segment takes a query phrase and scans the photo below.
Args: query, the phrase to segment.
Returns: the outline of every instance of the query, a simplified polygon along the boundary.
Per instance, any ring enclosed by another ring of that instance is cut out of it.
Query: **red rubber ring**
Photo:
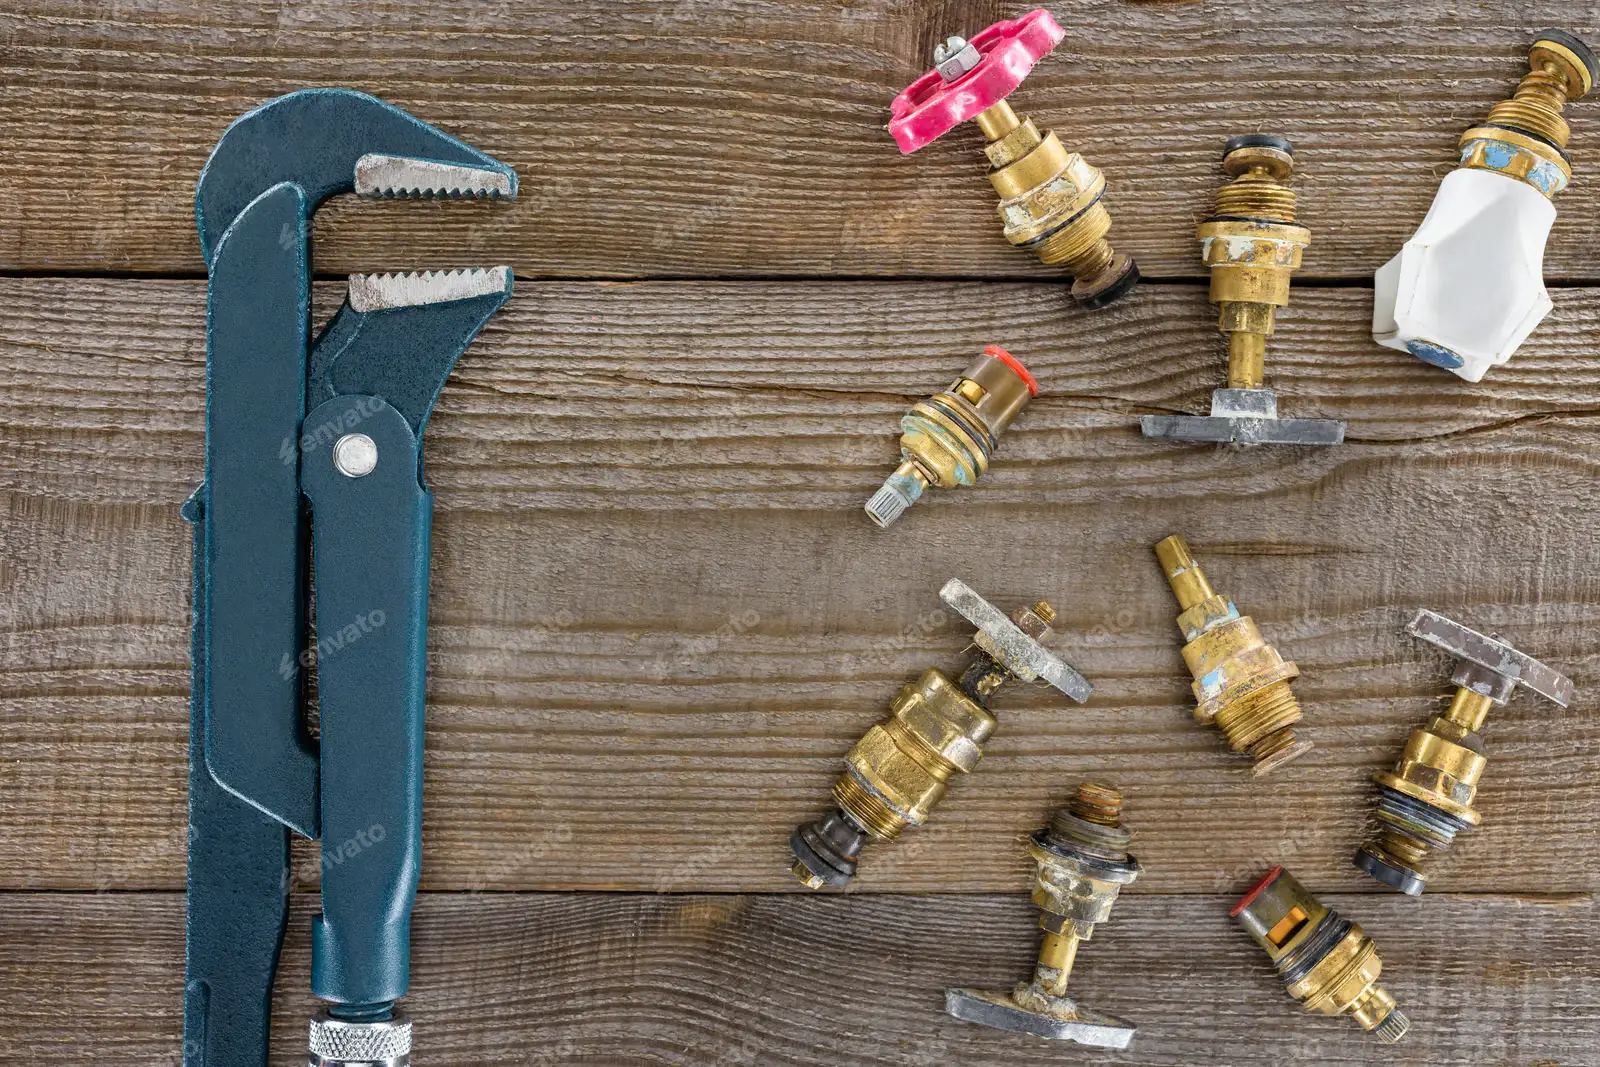
[[[1020,361],[1003,348],[997,345],[989,345],[983,350],[984,354],[1000,360],[1019,376],[1029,390],[1031,397],[1036,397],[1039,392],[1039,386],[1036,380]]]
[[[1230,911],[1230,917],[1236,917],[1260,896],[1283,872],[1283,868],[1280,864],[1271,870],[1251,889],[1236,903]]]

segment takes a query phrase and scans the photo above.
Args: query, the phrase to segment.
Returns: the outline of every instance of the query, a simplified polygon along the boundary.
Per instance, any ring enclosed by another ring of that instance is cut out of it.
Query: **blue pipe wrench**
[[[510,167],[375,97],[344,89],[310,89],[279,97],[235,120],[219,141],[198,181],[195,217],[208,270],[206,474],[183,511],[194,527],[191,731],[184,1067],[265,1067],[272,990],[291,891],[289,832],[322,841],[321,912],[314,921],[311,986],[328,1007],[311,1023],[311,1066],[410,1064],[410,1023],[394,1005],[408,990],[410,919],[419,872],[426,630],[432,498],[422,479],[421,435],[452,366],[513,290],[510,268],[401,275],[352,275],[345,302],[314,342],[311,338],[310,224],[317,207],[340,192],[375,197],[515,198],[518,180]],[[309,679],[314,672],[320,734],[313,740],[305,722]]]

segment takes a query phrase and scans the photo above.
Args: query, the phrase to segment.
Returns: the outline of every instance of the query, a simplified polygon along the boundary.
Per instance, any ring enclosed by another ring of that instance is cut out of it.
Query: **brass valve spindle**
[[[913,153],[971,119],[985,136],[989,179],[999,198],[998,210],[1007,242],[1033,252],[1043,264],[1061,268],[1073,276],[1072,296],[1086,308],[1103,307],[1133,291],[1140,277],[1132,257],[1116,252],[1107,239],[1112,222],[1103,202],[1105,176],[1076,152],[1068,151],[1054,131],[1041,131],[1031,119],[1014,111],[1008,99],[1036,64],[1062,40],[1066,31],[1042,8],[992,25],[967,38],[952,35],[934,49],[934,66],[895,97],[888,128],[903,153]]]
[[[1200,723],[1215,723],[1235,751],[1248,753],[1254,761],[1252,772],[1262,776],[1311,750],[1312,743],[1297,737],[1293,727],[1304,717],[1289,682],[1299,674],[1296,664],[1284,660],[1274,647],[1265,642],[1252,618],[1241,615],[1230,599],[1216,593],[1181,536],[1173,535],[1155,545],[1155,554],[1183,611],[1176,621],[1187,643],[1181,652],[1194,678],[1193,691],[1198,702],[1194,716]]]
[[[1389,1044],[1401,1040],[1410,1029],[1410,1022],[1387,991],[1376,983],[1383,965],[1373,943],[1360,926],[1328,909],[1280,866],[1274,868],[1234,906],[1229,914],[1248,932],[1273,961],[1289,993],[1307,1012],[1334,1016],[1349,1014],[1364,1028]]]
[[[1484,122],[1466,130],[1459,139],[1461,167],[1494,171],[1533,186],[1549,199],[1564,189],[1571,181],[1571,164],[1564,150],[1572,132],[1562,113],[1566,103],[1590,93],[1600,69],[1594,53],[1583,41],[1559,29],[1542,30],[1528,52],[1530,71],[1522,79],[1513,96],[1495,105]]]
[[[1033,251],[1044,265],[1058,267],[1075,277],[1071,293],[1086,308],[1101,308],[1130,293],[1140,279],[1137,265],[1130,256],[1115,251],[1108,238],[1112,220],[1103,202],[1105,179],[1103,173],[1077,153],[1066,150],[1053,130],[1041,134],[1032,119],[1018,115],[1006,99],[999,101],[973,119],[988,142],[984,149],[990,165],[987,175],[1000,199],[998,210],[1009,243]]]
[[[1429,854],[1450,848],[1458,835],[1479,827],[1483,816],[1472,806],[1487,762],[1480,730],[1491,709],[1504,704],[1520,685],[1564,707],[1573,699],[1572,680],[1502,641],[1477,632],[1432,611],[1421,610],[1408,625],[1408,633],[1456,655],[1455,692],[1447,709],[1412,732],[1394,769],[1373,775],[1379,794],[1370,839],[1355,853],[1354,866],[1386,886],[1413,896],[1425,892]]]
[[[1133,834],[1121,821],[1123,794],[1114,786],[1093,782],[1081,784],[1068,804],[1054,813],[1048,826],[1032,834],[1027,848],[1036,865],[1033,901],[1040,909],[1041,940],[1032,979],[1003,992],[960,988],[947,990],[947,1011],[957,1018],[1036,1036],[1113,1048],[1126,1048],[1136,1030],[1131,1023],[1087,1009],[1066,994],[1080,944],[1090,939],[1096,925],[1107,920],[1122,888],[1134,882],[1143,870],[1127,849]]]

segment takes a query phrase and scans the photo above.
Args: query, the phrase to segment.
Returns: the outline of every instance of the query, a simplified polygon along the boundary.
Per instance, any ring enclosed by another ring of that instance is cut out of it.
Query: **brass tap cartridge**
[[[810,889],[847,886],[856,873],[859,855],[868,837],[888,842],[908,827],[922,825],[944,795],[952,775],[973,771],[998,723],[987,707],[990,699],[1007,683],[1041,679],[1078,702],[1086,701],[1092,688],[1082,676],[1043,646],[1053,634],[1054,609],[1042,600],[1007,617],[959,580],[951,579],[940,591],[942,601],[978,627],[973,657],[957,682],[934,668],[903,688],[891,704],[889,717],[873,726],[846,756],[846,767],[832,791],[836,807],[817,821],[799,826],[790,839],[794,875]]]
[[[1106,239],[1112,222],[1103,202],[1104,173],[1064,146],[1054,131],[1041,133],[1033,121],[1016,113],[1006,99],[1039,60],[1063,38],[1064,32],[1046,10],[1037,9],[1016,19],[993,24],[969,39],[951,36],[935,50],[935,66],[900,93],[892,103],[890,129],[903,153],[914,152],[969,119],[975,122],[987,140],[988,177],[1000,199],[998,210],[1008,242],[1034,252],[1043,264],[1059,267],[1073,276],[1072,296],[1086,308],[1104,307],[1133,291],[1140,277],[1133,258],[1115,251]]]
[[[1289,682],[1299,674],[1296,664],[1284,660],[1274,647],[1265,642],[1252,618],[1241,615],[1231,600],[1215,592],[1181,536],[1171,535],[1155,545],[1156,556],[1183,611],[1176,620],[1186,642],[1182,654],[1195,680],[1192,687],[1198,703],[1194,717],[1203,724],[1215,723],[1234,750],[1251,755],[1254,775],[1265,775],[1311,750],[1312,742],[1297,738],[1293,727],[1304,717]]]
[[[1001,347],[991,344],[947,389],[917,403],[900,421],[902,462],[864,506],[867,514],[878,527],[885,528],[895,521],[931,486],[947,488],[974,484],[986,470],[1000,436],[1038,390],[1038,384],[1022,363]]]
[[[1268,338],[1274,333],[1276,310],[1289,304],[1290,275],[1300,267],[1311,231],[1296,223],[1296,195],[1286,184],[1293,171],[1293,146],[1287,138],[1267,133],[1233,137],[1226,142],[1222,169],[1235,180],[1217,190],[1214,214],[1197,227],[1203,262],[1210,268],[1210,299],[1219,309],[1218,329],[1228,337],[1228,387],[1213,391],[1210,416],[1150,415],[1140,419],[1144,436],[1208,443],[1329,445],[1342,442],[1346,423],[1339,420],[1278,418],[1276,392],[1265,387],[1264,359]]]
[[[1410,1022],[1387,991],[1377,984],[1382,965],[1373,942],[1360,927],[1319,902],[1295,878],[1278,865],[1232,907],[1230,915],[1257,941],[1274,963],[1290,995],[1310,1013],[1336,1016],[1348,1013],[1364,1028],[1389,1044],[1401,1040],[1410,1029]]]
[[[1068,805],[1055,812],[1048,826],[1032,834],[1027,849],[1037,865],[1032,899],[1041,910],[1039,925],[1043,932],[1033,978],[1008,991],[953,988],[946,991],[946,1011],[956,1018],[1034,1036],[1110,1048],[1126,1048],[1137,1031],[1132,1023],[1082,1007],[1066,992],[1080,942],[1089,940],[1096,925],[1107,920],[1121,889],[1135,881],[1143,869],[1127,849],[1133,833],[1121,823],[1122,795],[1114,786],[1084,782]]]
[[[1479,731],[1491,708],[1504,704],[1519,684],[1566,708],[1575,689],[1569,678],[1502,642],[1472,630],[1434,612],[1422,610],[1408,624],[1408,633],[1455,655],[1458,664],[1451,681],[1458,687],[1448,708],[1411,733],[1394,771],[1374,774],[1380,792],[1370,840],[1357,851],[1353,865],[1382,884],[1415,897],[1426,889],[1426,860],[1430,851],[1449,849],[1457,835],[1480,826],[1482,815],[1471,807],[1487,761]]]

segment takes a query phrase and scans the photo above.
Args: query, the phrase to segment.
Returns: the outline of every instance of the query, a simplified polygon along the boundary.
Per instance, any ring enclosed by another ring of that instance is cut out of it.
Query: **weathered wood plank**
[[[1034,912],[1021,892],[1001,897],[883,897],[828,900],[770,896],[424,895],[418,905],[409,1009],[416,1021],[419,1053],[439,1067],[502,1063],[853,1065],[921,1067],[939,1063],[984,1064],[1112,1062],[1143,1067],[1396,1064],[1529,1066],[1591,1063],[1600,1019],[1595,905],[1590,897],[1437,897],[1423,907],[1395,897],[1329,896],[1327,902],[1360,922],[1378,941],[1385,981],[1416,1027],[1401,1047],[1384,1046],[1348,1020],[1306,1016],[1287,998],[1261,952],[1226,919],[1228,896],[1127,897],[1079,957],[1073,985],[1086,1003],[1131,1019],[1141,1027],[1131,1049],[1114,1057],[988,1030],[945,1017],[942,992],[948,985],[1008,986],[1028,971],[1035,946]],[[183,903],[178,895],[6,894],[0,918],[0,1056],[29,1065],[177,1062]],[[304,1021],[316,1006],[305,990],[312,897],[299,897],[278,988],[273,1064],[304,1063]]]
[[[889,99],[926,65],[934,41],[1022,11],[1024,4],[851,0],[847,3],[624,0],[590,11],[551,1],[473,4],[469,15],[415,0],[297,6],[169,0],[87,5],[70,0],[29,0],[0,14],[0,69],[9,87],[0,104],[0,187],[10,208],[0,219],[0,269],[198,271],[191,210],[193,181],[227,122],[271,96],[307,85],[344,84],[381,94],[518,166],[525,194],[520,206],[339,205],[321,228],[320,265],[336,271],[511,262],[522,276],[894,275],[1019,276],[1043,271],[999,236],[976,134],[967,130],[903,160],[884,131]],[[1056,7],[1070,38],[1027,82],[1017,102],[1107,170],[1118,243],[1155,275],[1197,274],[1192,223],[1209,209],[1223,137],[1265,128],[1287,132],[1301,148],[1302,219],[1316,231],[1307,274],[1368,276],[1416,226],[1454,157],[1455,137],[1514,87],[1531,33],[1554,24],[1594,39],[1596,14],[1555,0],[1356,0],[1332,5],[1256,0],[1207,5],[1086,0]],[[1600,120],[1591,101],[1571,107],[1576,183],[1562,198],[1547,267],[1554,276],[1600,279]]]
[[[935,599],[942,579],[956,573],[1004,604],[1044,592],[1063,608],[1064,653],[1099,685],[1084,711],[1031,691],[1002,699],[1003,726],[978,774],[959,783],[932,825],[869,857],[861,883],[866,890],[1006,891],[1026,863],[1015,843],[1082,775],[1112,775],[1128,789],[1153,892],[1221,891],[1268,856],[1286,855],[1323,885],[1368,888],[1348,866],[1376,770],[1443,693],[1444,665],[1399,633],[1411,610],[1424,604],[1499,631],[1578,677],[1579,707],[1559,714],[1523,698],[1489,724],[1484,829],[1459,847],[1437,879],[1444,890],[1593,890],[1599,725],[1583,708],[1600,679],[1594,492],[1600,290],[1563,290],[1553,322],[1519,358],[1476,389],[1366,343],[1355,314],[1369,296],[1353,289],[1306,293],[1286,317],[1276,375],[1289,410],[1350,415],[1353,443],[1317,454],[1233,453],[1145,443],[1132,428],[1138,411],[1200,406],[1220,363],[1200,287],[1161,286],[1134,307],[1081,322],[1039,284],[547,284],[527,285],[464,360],[429,431],[428,472],[438,491],[432,612],[426,885],[438,888],[786,889],[786,831],[820,811],[839,758],[903,682],[930,664],[956,670],[966,633]],[[200,475],[203,287],[195,282],[0,281],[0,544],[0,739],[0,887],[176,889],[182,880],[189,547],[176,508]],[[1192,724],[1170,600],[1147,547],[1174,529],[1192,537],[1217,579],[1297,661],[1317,753],[1278,781],[1253,785],[1210,732]],[[890,533],[872,530],[858,508],[893,460],[895,417],[992,337],[1030,358],[1050,390],[1017,423],[984,485],[920,505]]]

